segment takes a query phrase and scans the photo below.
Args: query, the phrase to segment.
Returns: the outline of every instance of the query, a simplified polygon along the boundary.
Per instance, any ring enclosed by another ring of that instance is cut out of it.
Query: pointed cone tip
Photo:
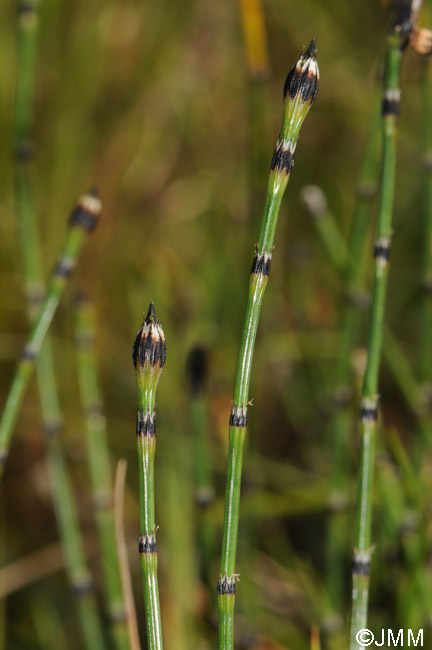
[[[304,54],[304,58],[308,58],[315,57],[316,45],[316,39],[312,38],[309,45]]]
[[[156,320],[155,307],[154,302],[150,302],[150,303],[147,315],[145,321],[146,323],[155,322]]]

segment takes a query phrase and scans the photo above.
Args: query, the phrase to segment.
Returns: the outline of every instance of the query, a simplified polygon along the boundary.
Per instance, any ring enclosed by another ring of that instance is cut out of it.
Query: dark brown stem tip
[[[316,39],[314,38],[313,37],[310,43],[303,56],[305,60],[309,58],[314,57],[315,59],[316,53]]]
[[[89,195],[95,198],[99,198],[99,189],[97,185],[93,185],[88,192],[88,196]]]
[[[411,2],[407,2],[405,5],[398,9],[394,16],[393,20],[391,24],[390,33],[393,35],[398,35],[401,41],[400,46],[401,48],[406,45],[413,27],[412,21]]]
[[[295,65],[291,69],[286,79],[284,87],[284,99],[288,94],[291,99],[300,98],[302,102],[309,102],[311,106],[316,98],[318,92],[319,78],[319,71],[316,59],[316,42],[314,37]]]
[[[167,350],[165,336],[161,324],[156,317],[154,303],[151,301],[147,315],[135,339],[132,352],[132,357],[135,368],[139,367],[143,368],[147,364],[151,364],[149,366],[162,368],[165,363]]]
[[[102,207],[97,188],[92,187],[89,192],[85,194],[80,198],[76,207],[71,214],[69,220],[69,226],[74,227],[79,227],[88,232],[92,231],[96,225],[101,212]]]
[[[149,307],[145,321],[146,324],[149,324],[153,322],[157,322],[155,311],[155,307],[153,302],[151,302],[149,306]]]

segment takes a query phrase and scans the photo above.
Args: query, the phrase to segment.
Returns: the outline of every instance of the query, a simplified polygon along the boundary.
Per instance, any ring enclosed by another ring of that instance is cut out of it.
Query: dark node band
[[[247,409],[239,409],[236,407],[234,407],[231,413],[229,422],[229,426],[240,427],[247,427]]]
[[[281,145],[275,149],[271,163],[271,169],[272,171],[276,169],[279,171],[284,171],[288,174],[291,170],[294,164],[293,154],[290,149],[283,149]]]
[[[431,172],[432,172],[432,155],[430,154],[424,157],[424,167],[426,171]]]
[[[0,466],[3,466],[5,463],[8,455],[8,451],[4,449],[1,449],[0,452]]]
[[[57,436],[58,436],[61,431],[63,427],[62,423],[60,422],[52,422],[54,423],[46,424],[44,428],[47,438],[51,440]]]
[[[363,406],[362,406],[360,410],[360,417],[361,421],[367,422],[368,421],[377,421],[378,417],[378,411],[377,407]]]
[[[148,413],[144,414],[138,410],[136,428],[136,433],[138,436],[153,437],[156,435],[156,423],[155,416]]]
[[[352,400],[352,389],[348,386],[339,386],[334,392],[332,398],[333,405],[338,408],[342,408],[350,404]]]
[[[428,294],[432,294],[432,277],[426,277],[422,280],[421,284],[421,288],[424,292]]]
[[[370,573],[371,566],[371,562],[369,561],[359,560],[353,559],[352,566],[352,574],[355,575],[359,575],[368,576]]]
[[[365,311],[369,309],[371,300],[370,296],[367,292],[359,290],[354,288],[351,288],[346,290],[343,294],[343,298],[346,302],[354,307]]]
[[[98,403],[94,402],[94,403],[88,405],[85,410],[87,417],[103,417],[103,413],[102,408],[100,403]]]
[[[19,15],[22,15],[31,13],[36,12],[36,7],[34,3],[28,0],[23,0],[19,3],[18,7],[18,11]]]
[[[110,623],[115,625],[116,624],[120,624],[125,623],[128,619],[127,613],[125,609],[122,607],[117,607],[119,608],[115,608],[108,611],[108,618]]]
[[[378,260],[388,261],[390,258],[390,243],[388,242],[382,242],[378,241],[375,246],[374,251],[374,258],[375,260],[380,259]]]
[[[100,512],[108,509],[113,507],[113,501],[111,493],[108,491],[102,491],[93,497],[92,501],[93,505],[96,511]]]
[[[269,276],[270,272],[272,257],[267,253],[262,253],[260,256],[257,251],[252,264],[251,271],[252,274],[260,274],[264,276]]]
[[[155,535],[150,536],[146,535],[144,536],[140,536],[139,539],[138,549],[140,554],[157,553],[157,543]]]
[[[214,498],[214,490],[210,487],[202,486],[196,490],[195,497],[195,502],[198,507],[203,510],[207,508]]]
[[[44,294],[42,290],[35,288],[31,288],[27,293],[28,304],[34,307],[40,305],[44,297]]]
[[[94,344],[95,340],[93,335],[89,334],[82,334],[77,336],[76,337],[76,341],[77,347],[81,349],[85,349],[92,348]]]
[[[357,194],[358,198],[365,200],[370,200],[375,197],[377,191],[377,187],[375,183],[362,183],[357,189]]]
[[[70,276],[74,268],[74,265],[70,258],[62,257],[58,261],[56,266],[54,270],[54,275],[58,277],[67,278]]]
[[[15,152],[16,159],[20,162],[23,163],[27,162],[31,160],[34,154],[34,146],[32,141],[28,140],[22,140],[16,145]]]
[[[32,347],[28,346],[26,346],[23,351],[21,356],[22,360],[33,362],[35,361],[36,357],[37,356],[35,351]]]
[[[400,112],[400,104],[399,100],[391,99],[384,97],[382,105],[382,113],[383,117],[393,115],[398,117]]]
[[[391,24],[391,28],[390,30],[392,34],[399,34],[400,39],[401,37],[400,49],[402,49],[407,45],[409,37],[411,31],[413,26],[411,20],[411,3],[403,3],[403,6],[400,7],[396,13]]]
[[[73,594],[79,598],[83,596],[92,592],[93,588],[93,583],[91,579],[83,579],[72,583]]]
[[[218,580],[217,589],[217,595],[230,595],[236,593],[235,582],[235,578],[228,579],[226,575],[223,579],[221,575]]]
[[[69,218],[69,226],[74,227],[80,227],[87,231],[87,232],[91,232],[95,227],[97,223],[97,215],[91,212],[87,209],[80,203],[74,210],[71,214]]]

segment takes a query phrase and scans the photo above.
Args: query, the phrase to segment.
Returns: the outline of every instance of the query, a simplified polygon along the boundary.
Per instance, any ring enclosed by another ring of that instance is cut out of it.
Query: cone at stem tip
[[[402,50],[407,45],[413,26],[413,20],[415,16],[412,11],[412,7],[410,1],[397,10],[392,21],[390,29],[390,34],[399,38],[400,42],[399,46]]]
[[[102,206],[97,187],[93,186],[89,191],[80,198],[75,208],[72,212],[69,218],[69,227],[78,227],[88,232],[93,230],[97,223],[101,212]]]
[[[135,339],[133,347],[132,356],[133,362],[136,369],[149,365],[153,368],[157,366],[161,369],[164,365],[166,360],[166,350],[167,352],[165,337],[161,324],[156,317],[154,303],[151,301],[147,315]]]
[[[319,71],[316,59],[315,38],[313,38],[305,51],[297,62],[291,69],[286,79],[284,87],[284,99],[289,100],[294,100],[299,99],[303,102],[308,102],[310,107],[315,100],[318,92],[319,80]]]

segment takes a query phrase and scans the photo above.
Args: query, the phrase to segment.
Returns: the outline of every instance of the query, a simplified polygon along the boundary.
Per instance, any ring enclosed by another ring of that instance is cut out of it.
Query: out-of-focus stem
[[[98,535],[102,553],[102,566],[104,577],[106,598],[113,639],[118,650],[127,650],[129,646],[127,620],[116,547],[115,526],[113,504],[113,484],[109,454],[105,420],[99,386],[95,345],[95,315],[93,305],[81,295],[76,304],[76,331],[78,371],[81,399],[85,413],[86,429],[86,438]]]

